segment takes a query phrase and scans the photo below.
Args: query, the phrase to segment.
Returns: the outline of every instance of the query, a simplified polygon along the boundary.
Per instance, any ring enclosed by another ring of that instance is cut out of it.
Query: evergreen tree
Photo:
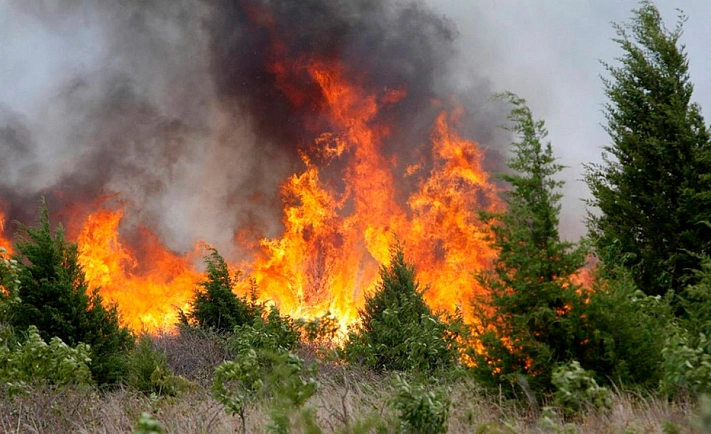
[[[618,66],[605,65],[612,77],[603,81],[609,102],[606,106],[607,130],[613,142],[604,147],[603,164],[588,165],[586,175],[593,197],[589,204],[599,209],[601,214],[590,214],[589,224],[592,240],[603,261],[627,267],[632,273],[638,287],[649,295],[661,295],[672,289],[679,292],[694,269],[699,269],[700,256],[711,253],[711,229],[700,222],[711,220],[711,161],[709,157],[709,135],[698,105],[691,102],[693,87],[689,77],[687,56],[679,42],[685,18],[681,16],[673,32],[665,28],[658,10],[649,2],[643,1],[630,22],[623,26],[615,25],[619,37],[613,40],[625,51]]]
[[[374,293],[366,297],[364,308],[360,312],[361,328],[350,335],[346,347],[346,356],[352,361],[359,361],[377,370],[410,370],[431,371],[451,365],[456,357],[454,342],[449,338],[445,324],[433,315],[423,298],[423,292],[415,278],[415,269],[405,262],[404,254],[399,244],[391,248],[390,265],[380,267],[380,281]]]
[[[508,129],[520,137],[520,141],[513,143],[513,156],[507,164],[516,173],[500,176],[513,187],[507,194],[508,211],[501,213],[485,213],[481,216],[489,223],[492,231],[491,245],[500,253],[492,270],[479,276],[480,280],[489,293],[480,306],[481,323],[477,331],[483,350],[476,353],[477,371],[482,379],[494,379],[498,382],[517,381],[524,375],[535,389],[549,387],[551,371],[554,365],[577,357],[582,349],[583,318],[577,313],[583,301],[572,276],[585,264],[585,248],[560,240],[558,231],[560,195],[557,191],[563,184],[553,178],[564,168],[555,162],[550,143],[544,143],[547,133],[543,122],[534,120],[524,100],[510,93],[502,95],[514,105],[508,118],[515,124]]]
[[[72,347],[82,342],[91,346],[91,360],[90,367],[94,378],[99,384],[113,383],[121,379],[126,369],[125,355],[135,342],[128,330],[120,326],[116,307],[105,308],[97,289],[90,291],[83,271],[79,263],[77,246],[65,240],[64,231],[60,225],[52,235],[47,207],[43,202],[40,209],[40,216],[36,227],[21,226],[21,239],[16,243],[17,259],[20,264],[19,277],[19,294],[20,302],[11,316],[13,323],[18,330],[26,330],[32,325],[36,326],[45,342],[56,336]]]
[[[187,313],[180,312],[181,322],[185,324],[195,324],[201,327],[212,329],[221,333],[232,332],[235,326],[249,324],[261,316],[262,311],[261,306],[256,303],[256,294],[252,294],[252,300],[243,299],[234,294],[233,290],[238,282],[239,275],[232,275],[225,260],[216,250],[212,249],[210,254],[205,259],[207,271],[207,279],[201,282],[195,292],[195,297],[191,304],[191,310]],[[252,290],[257,290],[255,285]]]

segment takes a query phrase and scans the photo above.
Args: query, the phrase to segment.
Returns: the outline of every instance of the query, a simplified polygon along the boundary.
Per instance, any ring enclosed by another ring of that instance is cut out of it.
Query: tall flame
[[[475,144],[458,136],[451,126],[462,113],[441,113],[432,132],[432,169],[421,177],[418,189],[405,201],[397,200],[403,193],[396,188],[397,164],[385,158],[381,148],[383,139],[389,134],[388,128],[374,121],[380,109],[405,97],[405,90],[388,91],[375,95],[345,81],[340,64],[313,62],[304,67],[320,87],[327,102],[325,109],[332,131],[322,135],[315,145],[302,155],[306,170],[292,176],[283,186],[285,230],[281,238],[262,241],[260,254],[251,267],[265,299],[272,299],[287,314],[310,317],[331,313],[338,318],[343,328],[355,322],[366,292],[372,290],[377,282],[379,266],[388,263],[390,246],[398,239],[403,242],[408,260],[415,264],[420,281],[430,287],[424,296],[433,309],[451,311],[460,308],[467,319],[472,320],[470,310],[473,295],[480,290],[473,274],[487,267],[494,255],[485,240],[485,231],[478,219],[477,210],[494,210],[500,207],[495,190],[482,166],[483,153]],[[339,191],[321,180],[319,170],[307,153],[322,160],[346,158],[348,163],[343,175],[345,189]],[[422,170],[412,166],[407,171],[412,177]],[[287,72],[289,68],[275,68]]]
[[[89,215],[78,238],[79,260],[84,269],[88,283],[93,288],[100,288],[100,293],[108,304],[116,303],[123,323],[136,331],[145,331],[152,332],[162,329],[171,329],[177,323],[178,309],[187,309],[196,283],[201,278],[200,273],[192,269],[190,258],[177,256],[162,246],[154,234],[145,229],[141,230],[143,257],[150,261],[149,268],[141,267],[134,253],[122,246],[118,234],[119,224],[123,216],[123,211],[101,210]]]

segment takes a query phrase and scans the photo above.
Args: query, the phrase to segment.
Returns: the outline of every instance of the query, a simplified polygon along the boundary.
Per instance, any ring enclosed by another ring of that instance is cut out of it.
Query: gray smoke
[[[365,0],[133,0],[114,2],[96,0],[13,0],[0,4],[0,171],[0,196],[12,219],[31,222],[40,196],[45,196],[52,211],[82,204],[86,213],[102,196],[125,204],[127,212],[124,231],[144,224],[172,248],[184,251],[197,239],[213,243],[229,256],[237,253],[231,238],[244,228],[266,237],[279,234],[281,215],[279,184],[301,167],[297,151],[328,125],[319,116],[324,97],[309,76],[293,76],[289,85],[303,90],[305,99],[297,104],[284,95],[269,64],[275,60],[270,51],[275,37],[284,45],[279,55],[289,59],[314,58],[343,62],[347,76],[373,92],[386,88],[407,88],[407,98],[379,114],[379,119],[397,126],[385,144],[385,152],[412,159],[426,140],[438,111],[431,102],[436,99],[447,104],[455,91],[469,111],[461,130],[469,137],[489,146],[508,142],[497,127],[503,120],[504,107],[490,101],[491,87],[484,75],[471,75],[465,88],[453,80],[458,32],[454,23],[423,3]],[[492,169],[500,169],[498,153],[491,151]],[[255,19],[257,13],[266,13],[270,20]]]

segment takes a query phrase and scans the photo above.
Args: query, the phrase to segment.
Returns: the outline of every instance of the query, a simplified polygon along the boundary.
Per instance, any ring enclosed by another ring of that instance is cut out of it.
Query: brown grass
[[[176,397],[151,397],[126,387],[102,392],[93,387],[72,386],[57,388],[42,386],[31,387],[21,396],[7,397],[0,386],[0,433],[128,433],[132,431],[142,412],[148,412],[163,425],[167,433],[240,433],[240,420],[226,413],[222,405],[210,396],[213,369],[223,361],[231,358],[223,337],[199,332],[174,335],[154,339],[155,347],[166,354],[170,370],[193,381],[193,387]],[[697,427],[698,409],[694,399],[685,399],[672,402],[653,396],[646,396],[624,391],[616,391],[612,408],[606,412],[592,411],[574,420],[564,420],[560,417],[532,410],[525,399],[511,400],[500,394],[486,394],[472,379],[465,377],[447,384],[452,403],[448,428],[450,433],[630,433],[702,433]],[[306,404],[315,410],[317,422],[325,433],[355,433],[359,421],[372,420],[385,421],[391,433],[396,431],[397,415],[388,404],[392,392],[392,376],[348,368],[342,363],[325,361],[315,349],[302,347],[298,353],[306,362],[318,364],[319,390]],[[269,402],[265,399],[252,403],[247,412],[247,433],[263,433],[269,423]],[[294,433],[302,432],[296,423]]]
[[[25,395],[0,400],[0,433],[130,433],[142,412],[150,412],[171,433],[239,433],[240,424],[237,418],[227,415],[220,404],[211,398],[209,390],[197,384],[194,389],[172,398],[154,398],[129,390],[121,389],[100,393],[95,388],[67,387],[56,389],[47,386],[30,388]],[[573,421],[565,421],[555,417],[546,420],[532,418],[532,413],[519,401],[511,401],[498,396],[484,396],[470,379],[451,385],[452,406],[449,421],[449,433],[532,433],[565,432],[592,433],[659,433],[670,432],[693,433],[701,432],[695,425],[696,406],[680,402],[670,402],[649,396],[645,397],[623,392],[616,394],[612,409],[606,412],[591,412]],[[383,418],[389,421],[392,431],[397,417],[387,405],[391,380],[386,376],[378,376],[368,373],[334,368],[328,377],[320,376],[320,390],[307,404],[315,409],[319,424],[326,433],[347,432],[359,421],[370,417]],[[256,402],[248,411],[247,430],[251,433],[267,432],[269,402]],[[679,431],[665,431],[665,425],[673,424]]]

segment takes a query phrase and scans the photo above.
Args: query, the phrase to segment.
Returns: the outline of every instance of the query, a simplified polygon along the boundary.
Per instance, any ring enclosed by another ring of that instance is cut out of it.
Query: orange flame
[[[487,245],[487,230],[478,218],[478,210],[497,211],[502,208],[495,189],[483,167],[484,152],[476,144],[460,137],[455,130],[462,110],[440,113],[431,132],[430,154],[419,163],[406,166],[384,152],[383,145],[394,129],[378,117],[408,97],[407,88],[371,90],[349,76],[346,66],[337,61],[306,58],[285,60],[287,50],[275,35],[274,21],[256,6],[246,8],[255,23],[273,32],[272,50],[267,55],[278,87],[295,108],[318,101],[319,119],[306,126],[317,139],[300,153],[305,168],[287,179],[282,186],[284,233],[278,238],[261,240],[254,250],[255,260],[241,265],[258,283],[262,301],[273,301],[284,313],[295,317],[314,318],[330,313],[338,319],[342,331],[356,322],[366,294],[377,285],[379,268],[389,262],[389,249],[398,238],[404,246],[407,261],[415,265],[419,281],[428,288],[424,298],[435,311],[461,311],[466,321],[475,321],[471,308],[474,296],[483,292],[473,275],[489,266],[496,253]],[[98,287],[107,302],[117,303],[124,322],[134,330],[153,331],[175,325],[178,307],[186,309],[201,275],[192,266],[192,255],[176,256],[160,244],[155,235],[144,229],[140,252],[122,245],[117,231],[124,211],[102,210],[88,216],[78,239],[81,261],[91,287]],[[330,182],[333,170],[324,169],[336,160],[342,168],[338,182]],[[321,93],[314,99],[313,88],[302,89],[299,84],[308,76]],[[413,189],[404,192],[399,186],[404,179]]]
[[[141,230],[145,256],[150,262],[150,270],[143,270],[138,264],[135,254],[123,247],[119,241],[118,228],[123,215],[122,211],[101,210],[89,215],[78,238],[79,260],[85,271],[87,280],[91,288],[100,288],[100,292],[105,301],[111,304],[116,303],[123,323],[135,331],[155,332],[159,330],[170,330],[177,322],[177,308],[187,309],[196,283],[201,278],[200,274],[192,269],[190,258],[177,256],[161,246],[155,235],[145,229]]]
[[[4,248],[9,255],[13,253],[12,243],[8,239],[4,238],[5,224],[5,216],[4,212],[0,209],[0,248]]]
[[[373,122],[382,107],[405,97],[405,90],[386,91],[381,95],[369,94],[357,86],[345,82],[341,65],[313,62],[304,67],[319,86],[327,103],[324,109],[333,130],[319,138],[309,152],[322,159],[347,158],[347,167],[343,174],[344,191],[339,191],[321,180],[319,170],[305,153],[301,156],[306,167],[303,173],[293,175],[281,188],[285,206],[283,222],[286,229],[280,239],[262,240],[260,254],[250,268],[260,287],[262,298],[274,301],[285,313],[299,317],[313,317],[331,313],[339,319],[342,331],[357,320],[357,309],[362,306],[365,292],[373,289],[377,281],[379,265],[389,262],[389,248],[397,237],[404,242],[407,259],[416,265],[419,280],[430,287],[424,296],[434,310],[454,312],[459,307],[467,320],[473,320],[470,309],[473,296],[480,289],[473,275],[488,266],[495,254],[485,240],[485,231],[476,211],[500,209],[495,190],[482,166],[483,152],[475,144],[459,137],[451,126],[462,113],[442,113],[438,118],[431,137],[433,168],[420,181],[418,190],[405,201],[397,201],[399,193],[395,185],[397,165],[383,156],[381,142],[389,133],[389,128]],[[420,168],[407,168],[406,172],[413,176]],[[334,146],[323,146],[325,138],[332,139]],[[274,69],[284,73],[290,69],[279,67]]]

